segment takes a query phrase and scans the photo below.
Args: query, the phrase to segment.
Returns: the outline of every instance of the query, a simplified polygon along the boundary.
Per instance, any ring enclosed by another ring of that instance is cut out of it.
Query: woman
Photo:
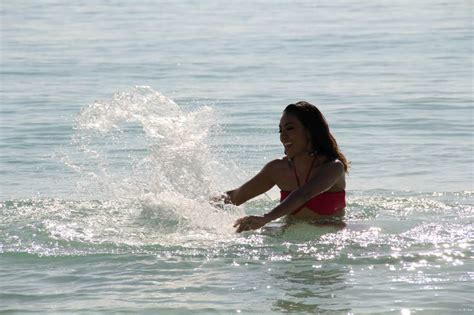
[[[331,134],[327,123],[321,112],[313,105],[304,101],[295,104],[291,104],[286,107],[281,118],[279,127],[280,133],[280,140],[284,147],[286,157],[271,161],[254,177],[237,189],[229,191],[223,196],[224,202],[239,205],[269,190],[276,184],[281,190],[281,203],[271,211],[261,216],[247,216],[239,219],[235,222],[236,232],[258,229],[271,221],[286,215],[301,219],[315,219],[344,216],[345,200],[345,174],[348,169],[348,163],[345,157],[340,151],[335,139]]]

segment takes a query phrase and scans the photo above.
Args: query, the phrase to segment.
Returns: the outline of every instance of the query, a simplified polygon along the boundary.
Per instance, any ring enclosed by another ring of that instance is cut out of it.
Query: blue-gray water
[[[142,1],[106,1],[6,1],[1,3],[0,246],[0,312],[84,313],[88,312],[198,314],[336,313],[453,314],[473,312],[474,186],[473,68],[472,1],[243,1]],[[233,220],[246,213],[262,214],[278,202],[276,189],[243,207],[214,208],[207,203],[209,195],[241,184],[268,161],[283,155],[278,139],[278,121],[285,104],[304,99],[318,105],[325,114],[342,150],[353,164],[348,178],[347,226],[343,228],[274,222],[261,231],[236,236],[231,227]]]

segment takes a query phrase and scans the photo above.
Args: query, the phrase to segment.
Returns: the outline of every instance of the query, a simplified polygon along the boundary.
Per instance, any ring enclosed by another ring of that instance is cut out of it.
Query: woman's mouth
[[[292,142],[287,142],[283,143],[283,144],[286,150],[287,149],[290,147],[291,147],[292,143]]]

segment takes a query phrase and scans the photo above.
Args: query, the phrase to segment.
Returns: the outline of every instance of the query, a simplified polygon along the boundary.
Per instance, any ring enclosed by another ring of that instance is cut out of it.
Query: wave
[[[343,255],[347,248],[354,253],[362,249],[366,251],[371,249],[383,257],[384,247],[387,253],[392,253],[392,249],[397,248],[405,250],[459,245],[463,249],[472,247],[474,211],[472,193],[467,192],[434,194],[397,192],[392,196],[381,193],[356,192],[348,196],[346,227],[314,225],[309,223],[297,223],[287,224],[283,219],[273,223],[261,230],[251,233],[235,234],[232,227],[233,220],[245,210],[230,206],[219,208],[192,200],[184,200],[168,192],[155,195],[156,199],[112,200],[80,200],[46,199],[10,200],[0,202],[0,211],[3,221],[0,225],[0,253],[27,253],[41,255],[140,254],[170,254],[207,256],[211,255],[234,256],[255,254],[263,259],[288,256],[289,251],[293,258],[303,255],[313,255],[322,259]],[[274,206],[278,200],[252,200],[248,205],[247,212],[259,214]]]

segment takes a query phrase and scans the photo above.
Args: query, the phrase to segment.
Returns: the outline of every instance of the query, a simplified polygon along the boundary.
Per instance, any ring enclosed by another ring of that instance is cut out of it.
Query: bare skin
[[[280,121],[280,140],[285,149],[286,157],[269,162],[258,174],[238,188],[227,192],[224,201],[232,204],[239,205],[269,190],[276,185],[282,190],[293,191],[288,197],[272,210],[262,216],[248,216],[238,219],[234,225],[237,233],[244,231],[258,229],[271,221],[286,215],[299,219],[316,219],[329,216],[318,215],[309,209],[304,208],[295,215],[290,214],[311,198],[325,192],[338,192],[344,190],[346,185],[345,178],[344,165],[339,161],[328,161],[324,155],[310,154],[314,149],[308,132],[297,118],[292,115],[284,113]],[[294,167],[301,181],[299,188],[292,168]],[[328,217],[344,216],[344,209],[340,209],[338,213]],[[309,171],[308,182],[303,182]]]

